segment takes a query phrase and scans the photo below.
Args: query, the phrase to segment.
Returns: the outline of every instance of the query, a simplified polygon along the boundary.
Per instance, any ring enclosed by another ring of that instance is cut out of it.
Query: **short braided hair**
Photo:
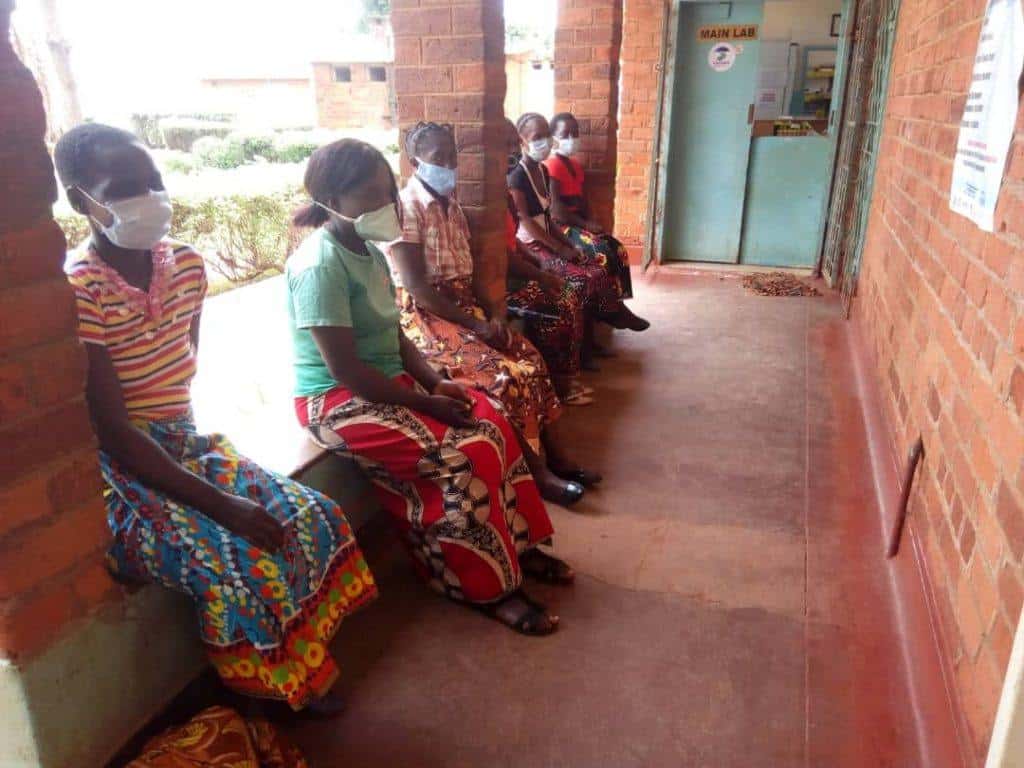
[[[547,124],[548,122],[545,116],[537,112],[527,112],[519,117],[515,125],[517,133],[521,135],[523,131],[530,122],[534,120],[539,120]]]
[[[412,160],[419,152],[420,147],[425,140],[431,136],[441,133],[450,136],[454,142],[455,137],[454,128],[450,123],[439,124],[434,122],[428,122],[420,121],[407,132],[405,142],[405,148],[408,159]]]

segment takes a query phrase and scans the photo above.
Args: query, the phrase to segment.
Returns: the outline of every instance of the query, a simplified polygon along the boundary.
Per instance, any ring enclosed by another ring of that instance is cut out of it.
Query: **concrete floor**
[[[898,647],[875,502],[843,322],[833,299],[755,298],[734,279],[664,270],[638,283],[634,309],[654,322],[647,334],[616,334],[617,357],[590,379],[599,392],[599,406],[568,411],[567,420],[580,460],[605,472],[605,484],[574,511],[553,509],[557,548],[581,573],[574,588],[533,588],[562,618],[562,629],[550,639],[525,638],[426,591],[389,535],[370,534],[365,546],[382,588],[382,600],[342,628],[335,650],[342,664],[348,712],[336,721],[294,725],[289,730],[314,765],[583,767],[686,766],[705,768],[921,766]]]

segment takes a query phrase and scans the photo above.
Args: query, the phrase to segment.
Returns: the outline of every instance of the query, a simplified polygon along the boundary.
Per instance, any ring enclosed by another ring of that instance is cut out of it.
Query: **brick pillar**
[[[72,293],[61,272],[66,243],[50,212],[57,195],[54,174],[44,141],[46,121],[40,93],[30,73],[15,56],[9,41],[9,19],[13,0],[0,0],[0,179],[0,351],[0,443],[5,457],[0,464],[0,658],[20,663],[54,643],[69,624],[118,592],[103,568],[102,552],[108,540],[95,445],[83,396],[84,355],[75,338],[75,311]]]
[[[504,244],[506,155],[503,105],[506,87],[504,63],[504,25],[502,0],[393,0],[391,19],[395,41],[395,88],[403,150],[406,131],[419,120],[453,123],[459,150],[459,176],[458,195],[470,222],[478,285],[493,298],[503,297],[507,259]],[[410,170],[403,157],[403,177],[407,177]]]
[[[610,232],[614,227],[619,67],[623,25],[623,0],[558,0],[558,18],[555,42],[555,92],[556,110],[573,112],[580,124],[583,149],[580,158],[586,169],[588,198],[595,218]]]
[[[642,246],[645,238],[655,135],[655,117],[657,109],[660,59],[668,5],[662,0],[628,0],[624,12],[621,64],[620,123],[618,133],[615,213],[616,235],[628,246]]]

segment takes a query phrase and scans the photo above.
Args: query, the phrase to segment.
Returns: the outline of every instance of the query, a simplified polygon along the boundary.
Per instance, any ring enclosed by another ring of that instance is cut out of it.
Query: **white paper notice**
[[[995,211],[1005,170],[1006,160],[1016,121],[1019,100],[1018,84],[1024,60],[1024,11],[1019,0],[989,0],[975,63],[972,81],[963,116],[955,162],[950,200],[950,209],[971,219],[984,231],[994,232]]]

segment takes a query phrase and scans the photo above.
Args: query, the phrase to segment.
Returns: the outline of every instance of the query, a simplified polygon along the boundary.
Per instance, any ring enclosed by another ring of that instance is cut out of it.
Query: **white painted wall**
[[[840,13],[842,8],[842,0],[766,0],[762,30],[762,40],[775,40],[798,43],[802,45],[835,45],[839,39],[830,37],[831,15]]]
[[[550,62],[545,62],[540,69],[535,69],[528,58],[517,56],[506,56],[506,67],[507,89],[504,105],[505,115],[514,122],[521,115],[527,112],[536,112],[551,117],[554,112],[554,71]]]
[[[800,49],[790,47],[791,42],[801,46],[836,46],[839,40],[830,36],[832,16],[841,12],[843,0],[766,0],[761,34],[762,39],[760,69],[755,116],[759,120],[774,119],[788,112],[793,85],[793,74],[802,61]],[[826,61],[833,57],[829,54],[821,54]]]

